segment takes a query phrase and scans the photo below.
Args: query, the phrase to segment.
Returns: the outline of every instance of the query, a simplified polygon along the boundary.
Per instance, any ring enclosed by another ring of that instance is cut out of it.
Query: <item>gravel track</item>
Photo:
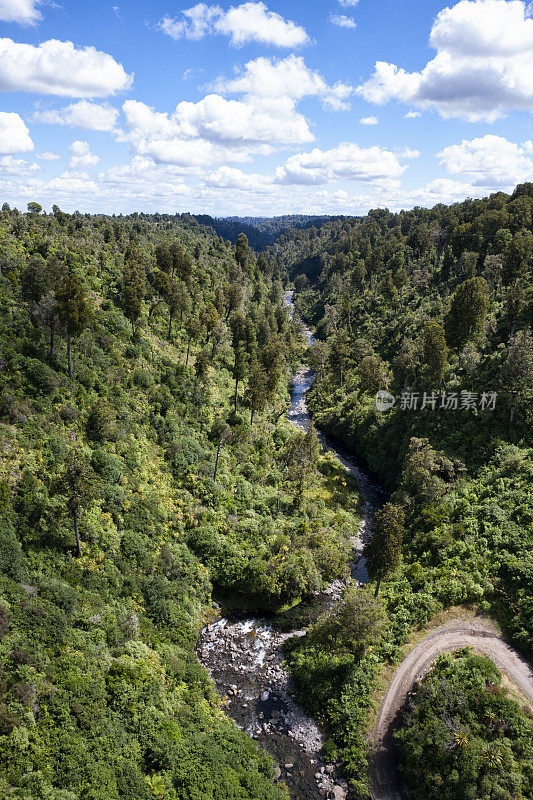
[[[465,617],[453,620],[436,629],[415,646],[398,667],[393,676],[383,700],[374,726],[370,774],[371,782],[371,795],[374,800],[403,800],[397,765],[393,734],[401,710],[413,685],[427,674],[432,664],[440,654],[471,646],[478,652],[489,657],[531,703],[533,703],[533,672],[527,661],[501,637],[500,633],[490,621],[479,617],[470,619]]]

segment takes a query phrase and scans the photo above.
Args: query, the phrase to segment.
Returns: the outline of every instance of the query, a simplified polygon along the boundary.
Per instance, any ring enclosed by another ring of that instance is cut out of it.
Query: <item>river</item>
[[[227,615],[201,630],[197,651],[201,663],[206,667],[225,701],[228,715],[232,717],[238,726],[256,740],[272,755],[277,764],[276,778],[285,783],[293,800],[322,800],[325,796],[341,800],[347,797],[348,786],[335,764],[327,763],[323,754],[324,737],[318,726],[293,699],[293,688],[290,676],[283,662],[283,644],[288,637],[305,634],[305,629],[290,629],[290,611],[284,619],[280,614],[275,620],[253,615]],[[352,538],[351,577],[359,583],[368,582],[368,576],[361,552],[375,512],[383,501],[383,492],[357,459],[340,444],[319,431],[319,437],[324,448],[331,451],[355,480],[361,497],[361,523],[356,535]],[[306,403],[306,396],[315,376],[309,368],[301,367],[293,377],[288,419],[295,426],[305,430],[311,422]],[[326,593],[329,604],[340,597],[345,582],[339,580],[330,585]],[[285,303],[292,316],[294,312],[292,292],[285,292]],[[310,605],[311,618],[316,617],[323,605],[323,596],[321,604],[317,598],[316,610]],[[309,343],[313,342],[312,332],[304,324],[303,331]]]

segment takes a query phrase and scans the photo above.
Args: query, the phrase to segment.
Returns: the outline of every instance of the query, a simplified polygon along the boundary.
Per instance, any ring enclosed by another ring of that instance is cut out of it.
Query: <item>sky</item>
[[[531,4],[517,0],[462,0],[448,5],[432,0],[270,0],[232,3],[104,0],[0,0],[0,200],[22,209],[33,200],[49,211],[54,203],[66,211],[113,213],[151,212],[270,216],[292,213],[358,215],[378,206],[394,210],[447,203],[513,189],[518,182],[533,181],[533,21]]]

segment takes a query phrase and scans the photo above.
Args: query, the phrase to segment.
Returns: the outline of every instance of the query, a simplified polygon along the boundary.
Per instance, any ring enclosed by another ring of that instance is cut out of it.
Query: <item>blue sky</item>
[[[448,5],[432,0],[348,0],[211,3],[137,2],[37,2],[33,0],[0,0],[0,197],[21,208],[34,199],[49,209],[54,202],[66,210],[114,212],[149,211],[271,215],[290,213],[360,214],[375,206],[399,209],[482,196],[533,178],[533,25],[528,4],[519,0],[462,0]]]

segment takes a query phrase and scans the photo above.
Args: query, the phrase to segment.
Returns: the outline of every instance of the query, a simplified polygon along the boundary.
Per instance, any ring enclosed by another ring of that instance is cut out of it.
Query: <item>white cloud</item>
[[[333,14],[333,12],[330,16],[330,22],[339,27],[354,29],[358,26],[356,22],[352,17],[347,16],[343,14]]]
[[[41,191],[47,193],[71,196],[76,202],[80,195],[87,195],[92,196],[99,193],[99,186],[97,182],[91,178],[86,172],[66,171],[61,175],[41,184]]]
[[[374,116],[366,116],[368,117],[364,117],[359,120],[360,124],[368,126],[378,125],[378,118]]]
[[[17,113],[7,112],[0,112],[0,154],[7,154],[11,155],[23,151],[33,150],[34,146],[33,142],[30,136],[29,131],[21,117]]]
[[[419,150],[406,147],[397,151],[399,156],[405,159],[414,159],[419,158],[421,154]]]
[[[418,118],[421,116],[421,112],[412,110],[406,113],[405,116],[406,119],[413,119]]]
[[[367,182],[378,181],[387,181],[398,178],[407,168],[400,163],[398,155],[377,146],[362,148],[352,143],[344,143],[326,152],[316,148],[309,153],[303,153],[292,156],[276,172],[276,181],[285,184],[301,184],[316,185],[338,180],[346,180]]]
[[[357,90],[367,101],[380,104],[396,99],[419,108],[436,108],[443,117],[461,117],[471,121],[493,121],[513,110],[533,110],[533,21],[530,17],[530,9],[523,0],[461,0],[454,7],[443,9],[437,16],[430,33],[430,42],[438,54],[419,72],[409,72],[391,63],[379,61],[371,78],[360,86]]]
[[[78,127],[90,130],[110,131],[115,128],[119,112],[111,106],[90,102],[86,100],[81,100],[62,108],[38,111],[33,116],[34,121],[50,124],[55,124],[73,127]]]
[[[131,100],[124,102],[123,109],[126,121],[126,130],[116,134],[119,140],[131,142],[139,154],[147,156],[158,162],[187,166],[206,166],[227,161],[248,161],[253,153],[266,154],[272,152],[274,145],[302,144],[314,140],[304,117],[295,110],[293,101],[289,98],[269,98],[237,100],[228,100],[216,94],[210,94],[197,103],[182,101],[172,114],[158,112],[141,102]]]
[[[87,169],[95,166],[100,160],[98,156],[92,154],[88,142],[77,140],[72,143],[70,147],[70,157],[69,166],[74,169]]]
[[[0,21],[33,25],[43,17],[36,7],[39,3],[39,0],[0,0]]]
[[[358,4],[359,0],[338,0],[338,1],[342,6],[347,7],[354,7]]]
[[[54,161],[61,160],[61,156],[60,155],[56,153],[51,151],[50,151],[45,152],[40,154],[36,154],[36,157],[41,160],[48,161]]]
[[[262,44],[293,48],[307,44],[309,40],[304,28],[291,21],[286,20],[278,13],[270,11],[263,2],[246,2],[238,6],[232,6],[226,12],[219,5],[211,6],[201,3],[182,11],[183,19],[178,19],[167,16],[159,23],[159,29],[176,40],[183,38],[198,40],[210,34],[221,34],[229,37],[232,45],[238,47],[250,42],[258,42]]]
[[[349,108],[347,101],[353,91],[350,85],[340,82],[329,86],[318,71],[309,69],[301,56],[290,55],[286,58],[279,60],[263,57],[247,62],[242,72],[232,79],[218,79],[212,86],[223,93],[240,93],[257,97],[287,97],[297,101],[307,96],[316,96],[321,97],[324,105],[334,110]]]
[[[0,92],[25,91],[43,94],[78,97],[91,97],[111,95],[131,87],[133,76],[127,74],[122,66],[109,55],[92,47],[76,48],[71,41],[48,40],[36,46],[29,44],[15,42],[8,38],[1,38],[0,43]]]
[[[0,157],[0,173],[3,175],[30,175],[39,172],[40,168],[37,164],[28,162],[23,159],[15,159],[12,155]]]
[[[239,169],[223,166],[205,177],[204,181],[207,186],[219,188],[244,190],[254,192],[270,192],[273,190],[272,179],[268,176],[256,173],[252,174],[245,173]]]
[[[192,193],[189,186],[183,182],[184,170],[172,165],[158,164],[152,159],[141,156],[135,156],[129,164],[113,167],[104,173],[100,173],[98,177],[104,192],[116,200],[126,195],[133,199],[141,197],[170,197],[176,195],[186,196]]]
[[[442,166],[451,174],[471,175],[473,186],[489,189],[510,189],[518,183],[533,180],[533,161],[531,157],[533,150],[533,143],[529,141],[522,144],[511,142],[503,137],[488,134],[483,137],[462,141],[461,144],[449,146],[437,155]]]

